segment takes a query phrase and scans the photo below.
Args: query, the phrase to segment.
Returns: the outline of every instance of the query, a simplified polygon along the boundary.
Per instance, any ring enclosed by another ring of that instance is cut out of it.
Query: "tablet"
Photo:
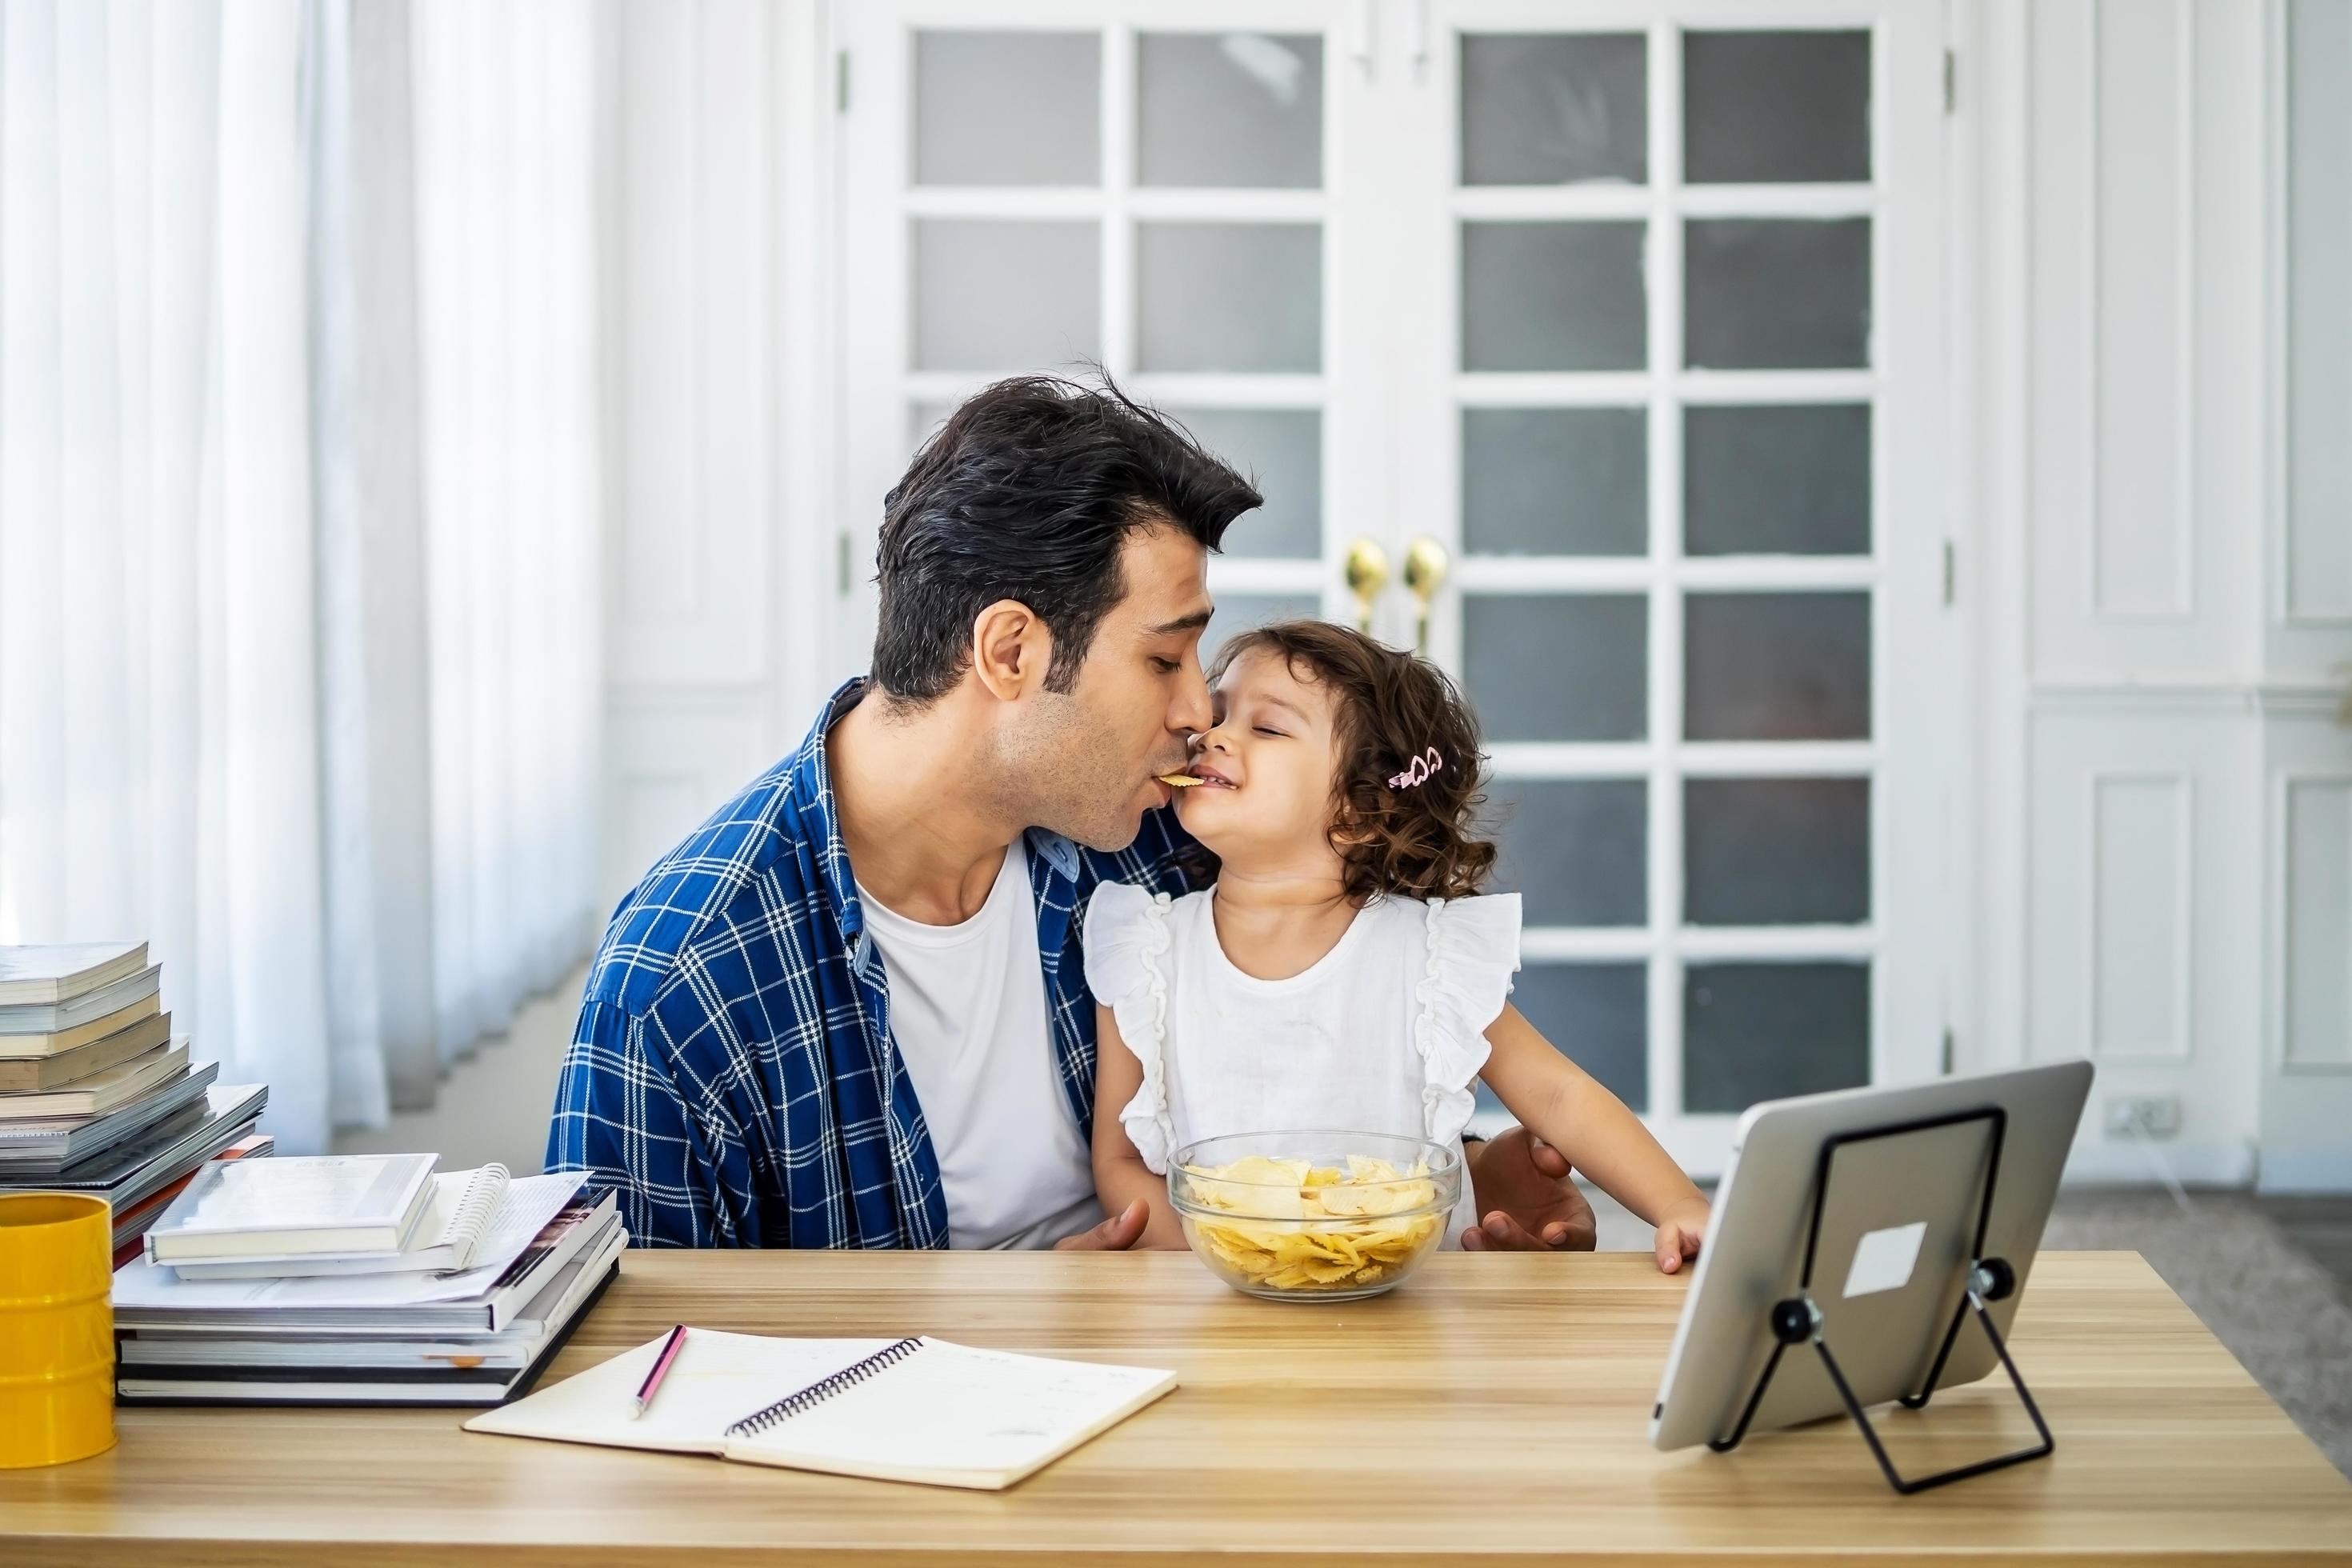
[[[1972,1328],[1952,1336],[1979,1221],[1985,1226],[1981,1257],[2007,1259],[2017,1286],[1987,1309],[2005,1336],[2021,1294],[2094,1076],[2089,1061],[2076,1061],[1911,1085],[1844,1090],[1758,1104],[1742,1115],[1653,1411],[1649,1433],[1657,1448],[1674,1449],[1730,1437],[1776,1344],[1768,1317],[1773,1303],[1798,1295],[1809,1250],[1813,1258],[1810,1295],[1822,1314],[1822,1331],[1862,1405],[1921,1393],[1940,1353],[1937,1389],[1975,1381],[2000,1365],[1989,1339]],[[1816,1355],[1782,1357],[1748,1428],[1766,1431],[1843,1413],[1845,1406]],[[1831,1172],[1816,1230],[1815,1209],[1824,1168]],[[1998,1155],[1989,1209],[1984,1182]]]

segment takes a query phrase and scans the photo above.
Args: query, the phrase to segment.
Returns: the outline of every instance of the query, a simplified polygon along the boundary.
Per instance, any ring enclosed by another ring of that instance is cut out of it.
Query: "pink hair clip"
[[[1402,790],[1420,786],[1444,767],[1444,760],[1437,749],[1433,746],[1413,759],[1407,770],[1390,776],[1388,783],[1391,788]]]

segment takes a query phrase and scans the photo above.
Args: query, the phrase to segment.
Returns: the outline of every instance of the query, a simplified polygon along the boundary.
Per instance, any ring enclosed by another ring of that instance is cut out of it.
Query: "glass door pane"
[[[1138,38],[1139,185],[1173,188],[1320,189],[1323,179],[1324,60],[1320,36],[1230,31],[1219,33],[1145,32]]]
[[[1098,177],[1100,129],[1100,39],[1092,32],[922,30],[915,36],[914,179],[920,185],[1091,185]]]
[[[1641,185],[1647,181],[1648,155],[1646,37],[1640,33],[1468,33],[1460,39],[1461,153],[1459,177],[1461,185],[1552,185],[1607,182]]]

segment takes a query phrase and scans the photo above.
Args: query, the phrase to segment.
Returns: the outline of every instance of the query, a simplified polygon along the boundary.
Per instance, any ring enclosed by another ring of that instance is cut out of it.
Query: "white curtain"
[[[435,1009],[445,1056],[482,1032],[505,1028],[520,1000],[562,978],[602,929],[594,880],[601,705],[600,578],[596,570],[600,386],[596,311],[595,60],[593,13],[581,0],[418,0],[415,62],[425,494],[428,521]]]
[[[380,1124],[390,1105],[427,1102],[441,1068],[561,974],[592,942],[598,741],[594,17],[587,0],[478,6],[326,0],[0,0],[0,942],[145,936],[164,969],[164,1005],[226,1080],[271,1084],[268,1122],[289,1152],[323,1148],[335,1126]]]

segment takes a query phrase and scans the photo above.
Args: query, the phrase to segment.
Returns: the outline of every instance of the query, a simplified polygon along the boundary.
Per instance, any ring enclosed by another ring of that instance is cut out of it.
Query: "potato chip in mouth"
[[[1175,788],[1197,787],[1204,782],[1201,779],[1183,773],[1156,775],[1159,782]]]

